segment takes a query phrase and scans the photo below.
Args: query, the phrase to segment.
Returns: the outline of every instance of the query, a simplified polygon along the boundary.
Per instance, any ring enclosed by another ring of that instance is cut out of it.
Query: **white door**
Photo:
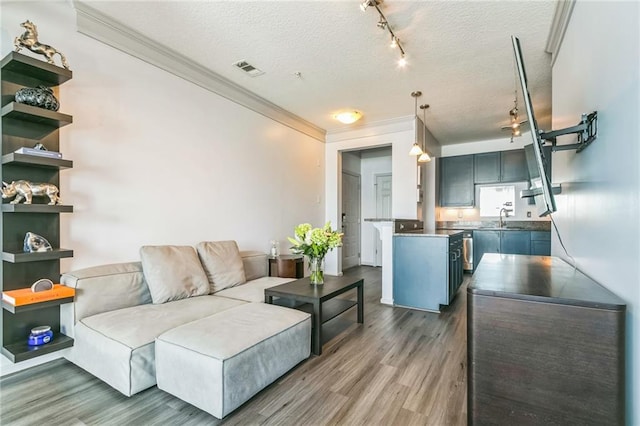
[[[342,257],[342,268],[346,269],[360,264],[360,176],[358,175],[342,172],[342,231],[344,234],[343,238]]]
[[[392,218],[392,174],[380,174],[375,176],[376,194],[376,218]],[[375,249],[375,254],[376,253],[374,266],[382,266],[382,246],[379,233],[376,228]]]

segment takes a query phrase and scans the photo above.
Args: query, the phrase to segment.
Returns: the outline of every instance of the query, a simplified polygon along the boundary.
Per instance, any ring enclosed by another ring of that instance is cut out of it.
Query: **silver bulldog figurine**
[[[26,253],[41,252],[52,251],[52,247],[50,243],[43,237],[37,234],[31,232],[27,232],[24,240],[23,251]]]
[[[16,198],[9,204],[17,204],[24,200],[24,204],[32,204],[32,196],[48,196],[50,201],[47,205],[53,205],[60,204],[61,200],[58,195],[59,191],[55,185],[48,183],[34,183],[24,180],[19,180],[17,181],[13,181],[9,184],[3,181],[3,187],[1,188],[2,194],[2,198]]]

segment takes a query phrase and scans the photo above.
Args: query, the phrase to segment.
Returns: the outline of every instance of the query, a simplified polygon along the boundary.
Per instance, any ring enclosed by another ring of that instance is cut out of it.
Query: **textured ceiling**
[[[418,102],[431,104],[426,116],[427,126],[443,145],[509,136],[499,128],[509,123],[508,111],[513,105],[515,83],[513,55],[510,39],[511,34],[520,36],[535,112],[541,128],[550,129],[551,105],[551,82],[550,55],[544,50],[555,7],[555,1],[401,1],[387,0],[380,6],[406,50],[408,64],[404,69],[397,66],[398,52],[389,47],[389,34],[377,28],[378,14],[371,8],[362,13],[358,0],[317,1],[217,1],[89,2],[92,7],[166,46],[180,52],[215,72],[328,131],[334,131],[346,128],[331,117],[336,111],[352,108],[363,112],[363,118],[353,126],[411,115],[415,106],[409,93],[417,89],[424,93]],[[246,60],[266,73],[253,79],[231,65],[238,60]],[[524,111],[519,93],[520,110]]]

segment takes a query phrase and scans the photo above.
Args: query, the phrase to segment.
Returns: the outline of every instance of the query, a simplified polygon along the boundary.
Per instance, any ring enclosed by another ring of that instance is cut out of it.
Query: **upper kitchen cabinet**
[[[474,176],[474,182],[477,184],[490,184],[495,183],[524,181],[529,179],[525,152],[522,148],[518,150],[514,150],[499,152],[492,152],[474,155],[474,165],[475,169]]]
[[[474,180],[476,184],[482,184],[500,182],[501,164],[501,157],[500,152],[490,152],[488,153],[478,154],[474,155],[474,163],[475,171],[474,170],[475,179]]]
[[[439,159],[440,163],[440,206],[447,207],[473,207],[475,203],[474,176],[474,155],[463,155],[465,156],[446,157]]]
[[[525,153],[524,149],[520,149],[501,152],[501,182],[511,182],[524,181],[529,179],[528,171]]]

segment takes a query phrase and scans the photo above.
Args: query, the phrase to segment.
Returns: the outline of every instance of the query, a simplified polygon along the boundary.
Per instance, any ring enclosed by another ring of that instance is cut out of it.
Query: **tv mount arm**
[[[589,114],[582,114],[580,123],[574,126],[558,130],[546,132],[540,131],[540,135],[541,139],[552,142],[552,152],[567,150],[573,150],[575,149],[578,154],[580,152],[593,142],[597,137],[597,110]],[[578,141],[574,144],[564,145],[557,145],[556,137],[569,134],[577,134]]]

